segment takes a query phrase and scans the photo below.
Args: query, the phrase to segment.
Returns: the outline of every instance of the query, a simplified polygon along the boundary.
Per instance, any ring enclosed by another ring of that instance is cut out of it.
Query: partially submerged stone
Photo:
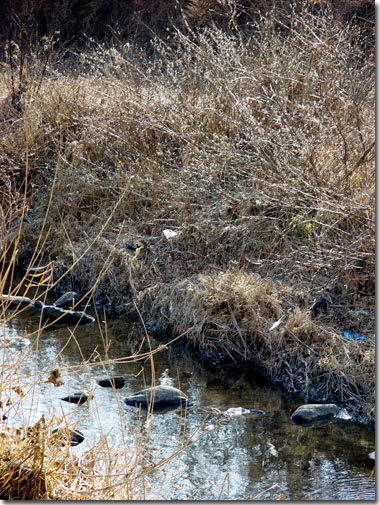
[[[352,418],[345,409],[341,408],[334,404],[306,404],[297,408],[290,418],[295,424],[300,425],[314,427],[330,422],[335,419],[341,419],[348,420]]]
[[[6,338],[1,340],[1,343],[0,348],[6,348],[20,350],[24,349],[31,345],[31,341],[27,338]]]
[[[125,384],[125,380],[123,376],[118,376],[116,377],[100,379],[97,382],[99,386],[107,388],[113,387],[116,389],[122,388]]]
[[[32,301],[29,297],[23,296],[2,295],[2,302],[7,306],[11,308],[19,307],[20,308],[26,307],[32,305]]]
[[[42,318],[47,319],[61,323],[68,324],[77,324],[75,323],[84,324],[93,323],[95,320],[95,318],[81,311],[73,311],[67,310],[51,305],[43,305],[42,308]]]
[[[46,266],[34,266],[24,265],[23,267],[23,271],[26,272],[33,274],[40,274],[45,272],[47,268]]]
[[[232,417],[250,414],[261,415],[265,415],[265,411],[253,409],[248,409],[241,407],[233,407],[235,408],[230,408],[226,410],[223,414],[225,417]]]
[[[87,401],[92,399],[94,395],[83,393],[85,392],[77,392],[79,393],[74,393],[67,396],[63,398],[60,400],[65,401],[70,403],[83,404]]]
[[[56,428],[52,430],[52,433],[57,435],[58,436],[62,439],[62,445],[65,445],[66,441],[69,441],[71,446],[76,446],[83,442],[85,438],[83,434],[78,430],[75,430],[63,429]]]
[[[80,301],[82,297],[80,293],[72,291],[67,291],[69,292],[66,292],[56,300],[53,304],[53,306],[68,309],[72,308],[76,303]]]
[[[139,391],[124,399],[124,401],[127,405],[147,407],[152,403],[154,407],[175,406],[188,401],[187,395],[178,389],[171,386],[160,385],[158,386],[152,387]]]

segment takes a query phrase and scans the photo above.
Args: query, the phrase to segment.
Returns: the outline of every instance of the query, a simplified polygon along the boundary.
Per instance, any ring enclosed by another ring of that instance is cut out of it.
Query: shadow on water
[[[73,335],[67,327],[57,326],[45,331],[37,342],[33,341],[19,370],[21,387],[27,392],[22,408],[9,408],[7,423],[16,427],[23,422],[34,423],[44,412],[64,417],[85,435],[84,443],[70,450],[83,450],[104,436],[110,445],[128,447],[134,443],[134,430],[138,423],[149,435],[151,443],[148,458],[167,458],[182,446],[185,439],[198,429],[203,433],[172,463],[172,473],[162,485],[162,494],[170,499],[247,499],[276,500],[281,495],[288,500],[375,500],[375,478],[366,483],[374,463],[368,456],[375,446],[374,433],[355,423],[338,421],[315,428],[299,427],[290,421],[290,415],[299,405],[293,398],[262,381],[255,381],[244,371],[241,375],[223,370],[207,370],[181,346],[173,346],[154,355],[156,383],[161,376],[188,395],[190,401],[185,406],[154,411],[149,417],[143,409],[123,404],[123,398],[151,385],[152,370],[150,360],[130,362],[124,359],[139,350],[142,338],[139,329],[115,319],[100,330],[95,324],[79,326]],[[31,309],[9,321],[7,336],[29,334],[38,327],[39,313]],[[70,404],[59,399],[81,390],[91,393],[94,398],[83,405]],[[217,414],[232,407],[264,410],[266,415],[251,414],[227,418]],[[125,385],[117,389],[102,387],[96,382],[111,375],[124,377]],[[46,381],[50,370],[60,367],[63,385],[54,386]],[[15,359],[24,351],[13,351],[3,361]],[[33,394],[28,398],[28,384],[34,384]],[[107,357],[117,362],[98,365]],[[160,344],[151,338],[152,348]]]

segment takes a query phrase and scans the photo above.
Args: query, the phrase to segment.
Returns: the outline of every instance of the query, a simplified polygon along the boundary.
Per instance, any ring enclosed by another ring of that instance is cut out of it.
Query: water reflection
[[[232,375],[225,371],[207,371],[179,345],[154,355],[154,372],[150,360],[135,362],[126,359],[141,347],[140,331],[120,321],[112,321],[106,326],[89,325],[80,327],[73,333],[66,327],[51,328],[40,336],[29,336],[32,343],[26,350],[3,350],[2,372],[10,361],[19,359],[24,351],[26,358],[19,367],[20,384],[26,396],[21,408],[16,391],[8,414],[10,424],[16,426],[23,422],[33,424],[44,413],[65,417],[68,426],[74,426],[86,436],[82,444],[70,450],[81,451],[107,436],[108,444],[131,451],[135,445],[136,431],[139,425],[138,436],[150,440],[146,447],[146,459],[153,462],[170,456],[193,436],[194,443],[173,461],[162,485],[161,493],[169,499],[246,499],[275,500],[282,494],[287,500],[350,500],[375,498],[375,483],[373,479],[364,487],[374,463],[367,455],[374,450],[374,434],[354,423],[338,421],[312,429],[294,425],[289,418],[299,405],[294,398],[260,381],[248,380],[246,373]],[[153,372],[157,381],[163,373],[172,380],[172,385],[182,390],[189,398],[188,406],[167,411],[156,411],[150,416],[140,409],[125,405],[124,398],[151,385]],[[37,329],[39,317],[37,310],[29,310],[10,321],[6,336],[25,337]],[[222,419],[219,413],[233,407],[263,410],[266,415],[245,415]],[[81,405],[64,402],[59,398],[82,391],[93,394],[93,399]],[[125,385],[119,389],[101,387],[96,381],[109,376],[123,376]],[[47,381],[51,370],[60,367],[63,384],[56,387]],[[119,360],[112,364],[100,364],[107,358]],[[151,346],[159,345],[152,339]]]

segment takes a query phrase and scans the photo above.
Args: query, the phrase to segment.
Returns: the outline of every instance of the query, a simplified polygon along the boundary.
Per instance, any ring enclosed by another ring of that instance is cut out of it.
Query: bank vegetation
[[[60,43],[57,32],[33,42],[24,26],[5,46],[0,78],[1,242],[3,258],[15,257],[15,272],[30,263],[53,264],[55,281],[68,272],[52,289],[73,289],[85,293],[95,285],[95,299],[118,308],[121,315],[138,319],[137,307],[149,329],[168,336],[186,332],[186,344],[218,365],[244,362],[308,401],[333,401],[347,408],[359,418],[373,423],[375,404],[375,201],[374,149],[375,123],[375,59],[372,45],[373,25],[339,19],[325,2],[303,2],[303,8],[245,11],[244,24],[234,2],[217,2],[229,11],[222,24],[213,19],[195,23],[196,10],[181,10],[181,27],[170,25],[170,37],[152,36],[148,48],[113,31],[112,44],[88,38],[85,48]]]

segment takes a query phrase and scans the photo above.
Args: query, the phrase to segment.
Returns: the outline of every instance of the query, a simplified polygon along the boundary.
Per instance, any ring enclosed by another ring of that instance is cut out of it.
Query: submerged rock
[[[124,399],[124,401],[127,405],[140,406],[147,408],[153,402],[154,407],[169,406],[177,406],[188,401],[188,396],[178,389],[171,386],[160,385],[155,387],[151,387],[140,391]]]
[[[53,435],[54,434],[58,434],[62,439],[62,445],[65,445],[65,442],[69,436],[70,445],[72,446],[76,446],[83,442],[85,438],[83,434],[78,430],[68,430],[56,428],[52,430]]]
[[[85,392],[77,392],[79,393],[74,393],[63,398],[60,400],[65,401],[71,403],[82,404],[89,400],[93,399],[93,395],[84,393]]]
[[[69,292],[66,292],[56,300],[53,304],[53,306],[62,308],[67,309],[71,308],[71,307],[81,300],[82,297],[80,293],[72,291],[67,291]]]
[[[277,450],[273,444],[269,442],[266,443],[267,454],[272,457],[277,458],[278,456],[279,455]]]
[[[25,296],[2,295],[2,301],[7,305],[12,308],[18,307],[21,308],[25,307],[33,305],[32,304],[32,300],[29,298]]]
[[[2,345],[1,343],[0,348],[6,348],[15,349],[19,350],[27,348],[31,343],[31,341],[27,338],[20,338],[22,339],[17,338],[13,339],[6,338],[2,340]]]
[[[81,311],[73,311],[67,310],[51,305],[42,305],[42,319],[49,319],[53,321],[58,320],[57,323],[70,324],[77,324],[75,323],[84,324],[93,323],[95,320],[95,318]],[[41,308],[40,304],[37,308]],[[36,306],[37,301],[34,305]]]
[[[334,404],[307,404],[297,408],[290,418],[295,424],[312,427],[316,427],[330,422],[336,419],[341,419],[348,420],[352,418],[345,409],[341,408]]]
[[[226,411],[222,413],[225,417],[232,417],[250,414],[263,415],[265,415],[265,411],[253,409],[248,409],[240,407],[233,407],[235,408],[230,408],[226,410]]]
[[[100,379],[97,382],[98,385],[102,387],[113,387],[116,389],[122,388],[125,384],[125,380],[123,376],[118,376],[116,377]]]

